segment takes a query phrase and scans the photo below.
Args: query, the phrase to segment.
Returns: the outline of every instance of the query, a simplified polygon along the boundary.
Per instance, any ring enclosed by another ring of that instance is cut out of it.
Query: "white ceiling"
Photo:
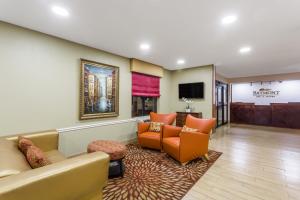
[[[168,69],[174,69],[199,66],[209,64],[216,64],[218,72],[227,77],[235,77],[281,73],[300,72],[300,0],[294,0],[153,0],[39,0],[0,0],[0,20],[15,24],[52,35],[100,49],[127,57],[134,57],[163,66]],[[70,16],[65,18],[54,15],[51,9],[52,4],[62,6],[69,10]],[[236,23],[224,27],[221,22],[223,17],[232,14],[238,15],[238,19]],[[239,54],[239,48],[248,44],[253,48],[251,53],[244,55]],[[147,53],[140,51],[139,46],[143,42],[151,43],[151,50]],[[176,60],[183,57],[187,62],[181,67],[176,66]]]

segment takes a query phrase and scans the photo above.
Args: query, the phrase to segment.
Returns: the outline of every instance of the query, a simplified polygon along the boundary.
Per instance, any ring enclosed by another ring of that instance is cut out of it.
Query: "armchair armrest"
[[[147,132],[149,128],[150,124],[150,123],[149,123],[142,122],[138,123],[138,135],[144,132]]]
[[[77,199],[86,200],[95,198],[102,195],[102,189],[107,183],[108,176],[109,156],[102,152],[96,152],[72,158],[56,163],[39,168],[23,172],[19,174],[0,179],[0,200],[13,200],[26,198],[32,200],[72,200]]]
[[[180,137],[180,157],[185,157],[188,155],[192,156],[205,155],[208,151],[209,138],[209,134],[206,134],[198,132],[181,132]]]
[[[181,127],[178,127],[170,125],[164,125],[163,130],[163,138],[170,137],[178,137],[182,129]]]

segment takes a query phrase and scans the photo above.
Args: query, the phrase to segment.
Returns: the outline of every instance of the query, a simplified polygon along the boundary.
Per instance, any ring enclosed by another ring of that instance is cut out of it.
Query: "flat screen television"
[[[179,84],[179,97],[180,99],[184,97],[187,98],[192,98],[196,99],[196,98],[200,99],[204,98],[204,83],[202,82],[199,82],[195,83],[189,83]]]

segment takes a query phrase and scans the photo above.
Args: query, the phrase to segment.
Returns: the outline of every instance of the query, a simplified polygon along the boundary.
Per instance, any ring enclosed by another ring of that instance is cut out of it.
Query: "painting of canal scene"
[[[118,104],[119,103],[118,96],[119,73],[119,69],[118,67],[81,59],[81,79],[80,112],[80,120],[88,119],[108,117],[115,117],[119,115],[119,111]]]

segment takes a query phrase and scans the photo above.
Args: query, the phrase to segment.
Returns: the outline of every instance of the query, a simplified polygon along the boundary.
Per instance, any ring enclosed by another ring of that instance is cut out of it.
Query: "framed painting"
[[[81,58],[81,75],[80,98],[80,120],[81,120],[110,117],[115,117],[119,115],[119,67],[114,66],[87,60]]]

